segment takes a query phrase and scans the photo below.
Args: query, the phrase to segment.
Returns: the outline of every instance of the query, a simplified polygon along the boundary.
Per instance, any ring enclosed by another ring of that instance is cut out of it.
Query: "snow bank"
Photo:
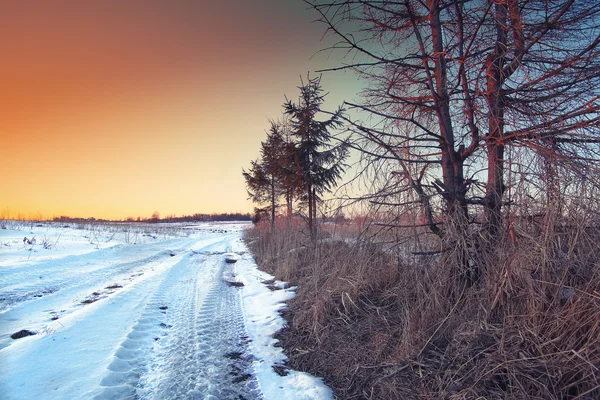
[[[295,296],[295,287],[289,288],[284,288],[284,282],[276,281],[271,285],[279,290],[269,290],[265,281],[272,282],[274,277],[260,270],[248,252],[243,243],[239,243],[238,253],[244,254],[236,264],[237,279],[243,283],[242,292],[242,301],[244,312],[246,330],[251,340],[249,344],[250,351],[256,358],[254,365],[256,374],[262,389],[265,399],[295,399],[299,400],[318,399],[333,399],[332,392],[320,379],[306,373],[285,369],[287,376],[280,376],[272,367],[282,367],[287,359],[281,347],[277,347],[278,340],[272,336],[285,327],[285,321],[278,312],[287,306],[283,303]]]

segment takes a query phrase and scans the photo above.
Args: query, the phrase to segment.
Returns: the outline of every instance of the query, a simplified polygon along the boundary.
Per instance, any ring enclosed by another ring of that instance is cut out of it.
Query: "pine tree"
[[[345,110],[340,107],[329,119],[322,121],[316,119],[317,115],[321,110],[325,95],[321,86],[321,78],[308,78],[306,84],[301,80],[299,104],[287,100],[284,106],[285,114],[290,117],[292,130],[291,134],[298,140],[296,147],[301,185],[303,192],[302,197],[308,206],[308,222],[310,231],[313,235],[317,211],[317,200],[326,192],[330,192],[332,188],[343,172],[345,167],[344,161],[347,156],[347,150],[345,145],[331,146],[332,135],[329,130],[343,127],[342,116]]]
[[[269,186],[269,180],[259,159],[251,162],[251,168],[247,171],[243,169],[242,173],[246,182],[248,197],[253,203],[262,204],[266,203],[269,196],[268,188]],[[265,210],[264,208],[255,208],[255,217],[264,214]]]
[[[293,213],[293,202],[294,198],[301,198],[303,193],[301,168],[300,167],[298,147],[294,141],[291,132],[291,125],[289,120],[285,118],[278,123],[280,128],[284,144],[278,161],[280,179],[283,186],[287,209],[287,217],[291,220]]]
[[[257,209],[258,212],[267,211],[270,215],[271,224],[273,225],[275,221],[275,216],[278,205],[278,201],[282,194],[286,193],[285,178],[283,167],[283,160],[285,159],[288,146],[282,135],[280,125],[271,121],[271,127],[267,135],[267,139],[261,143],[261,155],[260,159],[252,162],[250,170],[247,172],[243,169],[243,175],[245,179],[249,196],[252,201],[259,204],[264,204],[268,202],[269,206],[263,209]]]

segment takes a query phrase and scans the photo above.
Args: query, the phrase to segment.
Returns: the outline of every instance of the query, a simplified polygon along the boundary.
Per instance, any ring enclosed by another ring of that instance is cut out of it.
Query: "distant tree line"
[[[194,222],[231,221],[250,221],[252,218],[250,213],[241,213],[238,212],[234,213],[215,213],[209,214],[197,213],[192,215],[184,216],[177,217],[173,215],[164,217],[155,222]]]
[[[84,218],[78,217],[72,217],[66,216],[62,215],[64,216],[54,217],[51,221],[58,222],[80,223],[91,222],[113,222],[113,221],[106,219],[100,219],[93,217]]]
[[[125,218],[124,222],[156,223],[163,222],[163,223],[186,222],[201,222],[224,221],[250,221],[252,218],[249,213],[216,213],[208,214],[198,213],[191,215],[178,216],[170,215],[160,219],[159,213],[155,212],[150,218],[136,217],[129,217]],[[87,218],[77,218],[66,216],[53,217],[53,222],[79,222],[79,223],[92,221],[97,222],[123,222],[123,220],[119,220],[97,219],[93,217]]]
[[[305,217],[310,231],[314,232],[317,209],[325,193],[331,192],[346,167],[344,162],[348,155],[347,144],[342,141],[333,145],[333,130],[344,127],[342,120],[345,110],[341,107],[324,119],[317,119],[325,113],[322,109],[325,95],[321,85],[321,77],[313,78],[309,76],[305,82],[301,78],[300,95],[297,103],[287,99],[283,105],[284,118],[280,121],[271,121],[267,137],[261,144],[260,158],[251,162],[249,171],[243,170],[243,175],[246,182],[249,198],[259,206],[255,210],[254,222],[266,217],[274,224],[277,210],[281,205],[281,200],[285,201],[287,219],[294,215],[293,203],[297,203],[298,214]]]

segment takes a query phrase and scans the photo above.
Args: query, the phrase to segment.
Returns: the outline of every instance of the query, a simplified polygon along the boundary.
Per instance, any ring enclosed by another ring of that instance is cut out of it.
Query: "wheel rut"
[[[211,246],[205,251],[192,251],[170,270],[164,280],[150,297],[140,317],[117,349],[105,375],[100,383],[101,391],[94,399],[130,398],[135,399],[263,399],[252,365],[254,359],[248,350],[248,340],[245,329],[239,288],[227,285],[223,278],[234,279],[235,264],[225,264],[225,251],[229,249],[225,242]]]

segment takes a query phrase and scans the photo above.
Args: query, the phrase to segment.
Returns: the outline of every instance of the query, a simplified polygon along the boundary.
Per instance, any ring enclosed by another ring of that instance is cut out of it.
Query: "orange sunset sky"
[[[39,213],[45,218],[62,215],[118,219],[133,216],[149,217],[156,210],[161,216],[218,212],[251,212],[241,172],[257,154],[270,118],[280,118],[285,95],[296,100],[301,75],[328,66],[338,65],[341,59],[322,53],[312,56],[327,44],[321,40],[325,27],[311,22],[317,17],[299,0],[193,0],[169,1],[147,0],[32,1],[20,0],[1,4],[0,65],[0,162],[2,173],[0,213],[28,217]],[[324,90],[330,92],[324,107],[332,110],[344,100],[356,97],[356,78],[350,74],[326,74],[323,78]]]

